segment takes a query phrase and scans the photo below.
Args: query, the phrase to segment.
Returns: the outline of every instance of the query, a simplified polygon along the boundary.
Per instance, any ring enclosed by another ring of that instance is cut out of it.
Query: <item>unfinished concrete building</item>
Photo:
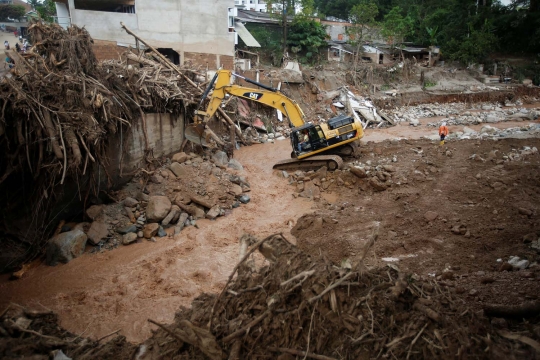
[[[96,56],[99,60],[116,59],[130,46],[136,47],[134,38],[121,29],[120,22],[122,22],[130,29],[177,64],[189,63],[206,69],[233,68],[236,37],[234,26],[235,0],[163,0],[159,1],[147,0],[56,0],[58,24],[66,27],[71,24],[86,28],[94,39]]]

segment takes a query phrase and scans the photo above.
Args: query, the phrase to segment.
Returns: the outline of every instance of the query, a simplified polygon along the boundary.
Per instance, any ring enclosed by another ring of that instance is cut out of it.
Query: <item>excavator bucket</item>
[[[207,143],[205,138],[204,131],[204,125],[202,124],[191,124],[186,127],[184,132],[185,138],[195,144],[197,144],[206,147],[210,147],[210,144]]]

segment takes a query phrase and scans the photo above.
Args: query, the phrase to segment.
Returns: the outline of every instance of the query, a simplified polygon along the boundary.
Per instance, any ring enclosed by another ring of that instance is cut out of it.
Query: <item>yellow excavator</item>
[[[291,129],[290,139],[292,147],[291,159],[284,160],[275,164],[272,168],[282,170],[299,169],[307,170],[319,168],[326,165],[329,170],[335,170],[341,168],[343,161],[340,155],[348,156],[354,154],[355,147],[354,142],[363,137],[363,128],[361,123],[352,116],[340,115],[320,124],[313,124],[304,120],[304,113],[297,103],[283,94],[278,90],[239,75],[227,70],[218,70],[203,94],[199,104],[199,109],[211,90],[210,101],[205,111],[197,110],[194,119],[194,123],[186,127],[185,135],[188,140],[201,145],[207,145],[205,133],[206,124],[218,110],[227,95],[239,97],[269,106],[282,112],[288,118]],[[241,79],[260,88],[258,89],[231,84],[233,76]]]

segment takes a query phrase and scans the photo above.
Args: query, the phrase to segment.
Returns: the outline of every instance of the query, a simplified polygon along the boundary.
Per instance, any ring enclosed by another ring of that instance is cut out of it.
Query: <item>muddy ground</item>
[[[362,143],[359,157],[346,160],[349,165],[370,164],[388,164],[393,167],[392,184],[387,190],[378,192],[369,187],[362,187],[350,172],[328,175],[333,178],[342,177],[343,184],[335,180],[316,200],[297,197],[297,186],[270,169],[276,159],[286,158],[290,151],[288,141],[245,147],[235,153],[235,158],[242,163],[251,186],[250,203],[215,221],[202,220],[176,237],[158,239],[156,243],[144,242],[97,254],[88,253],[68,264],[55,267],[37,266],[18,281],[8,281],[8,275],[3,276],[0,285],[0,308],[13,301],[32,308],[51,309],[59,314],[60,324],[71,332],[96,339],[119,329],[132,343],[146,339],[155,327],[147,322],[147,317],[169,324],[180,306],[188,306],[194,298],[204,292],[218,293],[238,260],[238,238],[247,231],[262,237],[279,231],[309,253],[324,254],[337,263],[360,252],[376,222],[380,223],[380,236],[366,262],[368,266],[384,265],[387,261],[419,277],[436,278],[477,312],[486,303],[516,304],[527,299],[538,300],[540,268],[536,264],[538,253],[522,240],[524,236],[540,231],[538,175],[540,156],[536,153],[512,161],[504,156],[518,153],[524,146],[540,148],[540,139],[467,140],[448,143],[442,147],[436,142],[420,139],[394,140],[405,135],[414,138],[437,130],[399,126],[383,131],[368,131]],[[513,255],[529,260],[531,268],[514,272],[501,266]],[[457,226],[457,233],[463,229],[464,234],[454,234],[451,229]]]
[[[484,303],[517,304],[526,300],[537,300],[540,293],[540,285],[536,279],[540,274],[540,267],[535,265],[526,270],[514,271],[502,265],[512,256],[518,256],[534,264],[540,259],[538,253],[524,242],[524,235],[540,232],[539,209],[540,188],[538,182],[540,158],[538,154],[522,157],[517,161],[504,160],[504,156],[526,146],[539,148],[540,139],[506,139],[497,141],[461,141],[441,146],[428,140],[386,141],[364,145],[360,161],[375,164],[391,164],[394,170],[394,183],[388,190],[377,192],[370,188],[362,189],[353,185],[349,187],[333,184],[329,190],[340,194],[336,203],[324,205],[315,213],[302,217],[293,231],[299,247],[312,254],[323,253],[336,262],[352,257],[361,251],[375,222],[379,223],[382,230],[373,255],[368,261],[372,267],[390,262],[398,265],[400,269],[427,278],[438,278],[478,311]],[[344,172],[341,176],[346,183],[355,176]],[[322,227],[318,226],[317,218],[323,218]],[[396,156],[397,162],[388,161]],[[459,227],[462,234],[455,233]]]

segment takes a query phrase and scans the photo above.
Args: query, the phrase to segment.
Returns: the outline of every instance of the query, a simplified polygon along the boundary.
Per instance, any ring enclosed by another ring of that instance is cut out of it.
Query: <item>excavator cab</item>
[[[298,156],[304,153],[309,153],[328,146],[326,139],[322,130],[319,125],[307,124],[300,127],[294,128],[294,131],[292,132],[291,139],[294,154]]]

